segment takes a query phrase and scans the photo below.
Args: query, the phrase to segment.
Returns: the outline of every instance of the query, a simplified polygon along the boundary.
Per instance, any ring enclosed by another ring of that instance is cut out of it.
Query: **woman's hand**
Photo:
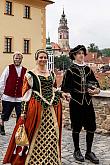
[[[25,120],[26,116],[26,114],[21,114],[21,119],[24,120]]]
[[[94,89],[92,89],[88,88],[88,91],[90,95],[99,94],[100,93],[100,89],[94,86]]]
[[[63,91],[62,96],[62,98],[65,100],[70,101],[71,97],[70,93],[64,93]]]

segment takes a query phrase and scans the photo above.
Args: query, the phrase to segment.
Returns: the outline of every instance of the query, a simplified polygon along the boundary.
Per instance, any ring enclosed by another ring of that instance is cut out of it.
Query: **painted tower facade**
[[[67,21],[66,16],[64,12],[64,8],[63,10],[63,14],[61,16],[60,23],[59,21],[58,34],[58,44],[62,50],[63,51],[68,51],[70,49],[69,44],[69,29],[67,25]]]

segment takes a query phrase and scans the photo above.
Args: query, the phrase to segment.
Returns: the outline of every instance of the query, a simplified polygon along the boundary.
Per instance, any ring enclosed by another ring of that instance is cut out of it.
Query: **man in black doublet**
[[[89,94],[87,90],[87,84],[89,80],[96,82],[97,85],[99,86],[98,82],[95,77],[92,70],[87,66],[86,65],[78,66],[77,64],[73,64],[66,72],[63,81],[62,86],[62,90],[71,94],[71,98],[72,98],[70,102],[70,114],[72,129],[73,127],[76,131],[80,132],[80,131],[82,127],[83,126],[88,128],[88,130],[93,131],[95,131],[96,127],[94,111],[92,101],[92,96],[90,95]],[[88,116],[85,120],[85,117],[86,113],[91,114],[89,119],[89,117]],[[93,123],[88,122],[87,120],[91,121]],[[87,112],[85,112],[86,110],[87,108]],[[84,109],[83,111],[81,110]],[[91,113],[90,111],[91,108]],[[89,112],[88,110],[89,108]],[[81,112],[81,116],[80,114]],[[93,117],[93,121],[92,119]],[[76,123],[77,121],[77,125]],[[83,107],[85,108],[82,108]]]
[[[98,164],[99,162],[98,158],[95,155],[91,150],[94,134],[95,129],[96,131],[96,127],[95,114],[92,102],[92,95],[94,94],[98,94],[99,92],[99,84],[92,70],[86,65],[83,62],[83,56],[86,55],[86,48],[82,45],[78,45],[78,46],[71,50],[69,54],[71,59],[74,60],[73,64],[71,65],[69,69],[65,72],[62,84],[61,90],[67,93],[70,93],[71,97],[70,104],[69,102],[70,111],[70,115],[72,131],[72,135],[75,149],[74,154],[75,159],[83,162],[84,160],[84,158],[81,153],[79,146],[79,134],[82,128],[83,126],[87,132],[86,137],[87,149],[85,157],[86,158],[93,162]],[[77,63],[81,61],[82,63]]]

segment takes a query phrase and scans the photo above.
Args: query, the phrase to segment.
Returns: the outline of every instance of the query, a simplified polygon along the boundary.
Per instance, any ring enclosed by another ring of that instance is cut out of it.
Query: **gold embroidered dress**
[[[27,117],[26,118],[25,125],[28,137],[30,142],[30,146],[29,151],[27,155],[25,153],[25,159],[23,160],[25,165],[61,165],[61,135],[62,115],[62,108],[60,98],[60,92],[54,90],[55,78],[54,74],[52,72],[47,78],[43,76],[39,75],[35,75],[33,72],[29,71],[26,76],[24,82],[24,100],[29,99],[27,109],[25,112]],[[12,159],[10,157],[10,161],[7,162],[14,162],[16,158]],[[18,163],[19,161],[19,156],[18,158]],[[7,158],[7,154],[6,157],[4,160]],[[30,94],[30,98],[28,98],[29,96]],[[31,95],[30,93],[31,90]]]

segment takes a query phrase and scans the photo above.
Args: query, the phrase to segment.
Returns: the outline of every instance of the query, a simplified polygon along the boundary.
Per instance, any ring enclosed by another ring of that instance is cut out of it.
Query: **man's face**
[[[23,58],[21,54],[15,54],[13,58],[14,65],[16,66],[20,66],[21,62],[22,62],[22,58]]]
[[[84,51],[80,50],[81,51],[78,51],[75,57],[75,60],[79,62],[80,63],[84,62]]]

